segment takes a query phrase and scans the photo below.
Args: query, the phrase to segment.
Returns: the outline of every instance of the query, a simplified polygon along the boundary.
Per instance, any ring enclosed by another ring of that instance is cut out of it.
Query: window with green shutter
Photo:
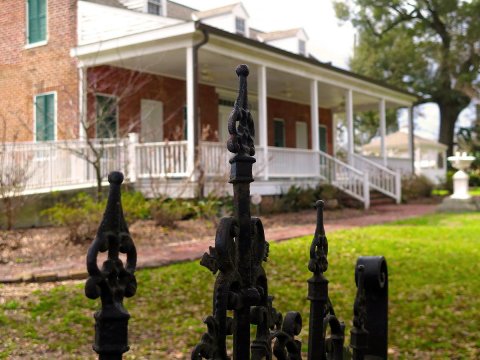
[[[282,119],[274,119],[274,146],[279,147],[285,147],[285,127],[284,120]]]
[[[44,141],[55,140],[55,94],[43,94],[35,97],[35,141]]]
[[[117,135],[117,99],[112,96],[96,95],[96,138],[115,138]]]
[[[38,43],[36,42],[46,41],[47,27],[47,0],[27,0],[27,14],[28,18],[27,25],[28,29],[27,34],[27,39],[29,44]]]
[[[327,128],[324,126],[319,126],[319,146],[321,151],[326,152],[327,152]]]

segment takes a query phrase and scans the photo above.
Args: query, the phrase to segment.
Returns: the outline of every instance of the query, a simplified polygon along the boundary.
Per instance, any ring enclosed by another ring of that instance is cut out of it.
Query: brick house
[[[131,133],[125,154],[131,154],[127,165],[114,162],[117,167],[128,167],[129,176],[139,189],[146,190],[153,178],[170,179],[170,186],[186,179],[195,181],[195,168],[200,159],[208,176],[224,171],[211,166],[226,163],[223,143],[227,137],[226,122],[234,101],[237,81],[233,70],[240,63],[250,64],[250,101],[257,131],[257,180],[252,190],[264,194],[280,193],[293,184],[314,185],[320,180],[328,181],[368,204],[370,190],[377,190],[399,200],[399,171],[412,171],[412,158],[389,162],[383,139],[379,157],[368,160],[355,152],[353,122],[354,112],[375,109],[380,113],[379,134],[385,139],[385,112],[387,108],[410,108],[416,98],[411,94],[319,61],[308,53],[308,36],[302,28],[270,32],[249,28],[249,14],[241,3],[200,11],[166,0],[6,0],[0,14],[0,30],[4,39],[0,56],[0,117],[6,125],[4,141],[24,141],[32,152],[49,145],[55,156],[43,156],[36,164],[36,173],[65,167],[58,161],[70,164],[69,169],[62,172],[63,179],[47,184],[28,185],[36,191],[67,188],[86,184],[89,170],[79,171],[79,161],[60,157],[56,143],[90,138],[107,139],[123,139]],[[340,150],[335,131],[338,118],[346,125],[346,162],[334,156]]]

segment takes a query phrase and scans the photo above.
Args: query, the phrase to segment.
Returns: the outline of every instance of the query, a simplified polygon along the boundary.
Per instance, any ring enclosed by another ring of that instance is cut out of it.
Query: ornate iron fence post
[[[228,123],[230,138],[227,144],[228,150],[235,154],[230,161],[231,165],[230,181],[233,185],[234,197],[234,216],[221,219],[215,238],[215,245],[202,257],[201,264],[211,270],[214,275],[218,272],[214,288],[212,314],[205,319],[207,331],[192,352],[191,360],[225,360],[230,359],[226,344],[227,336],[233,335],[233,360],[270,360],[274,357],[280,360],[301,360],[301,343],[295,338],[302,330],[302,318],[298,312],[289,312],[283,317],[272,305],[273,297],[269,295],[267,277],[262,265],[267,259],[269,246],[265,238],[263,226],[260,219],[250,217],[250,184],[253,180],[252,173],[255,152],[253,140],[254,132],[253,120],[248,109],[247,86],[248,66],[240,65],[236,71],[239,78],[239,93]],[[354,326],[351,331],[351,346],[353,354],[344,345],[345,324],[337,319],[328,292],[328,281],[323,274],[327,269],[328,244],[323,225],[323,201],[317,201],[317,226],[310,250],[310,261],[308,267],[313,274],[308,281],[308,298],[311,302],[310,312],[308,360],[362,359],[367,355],[386,360],[387,336],[386,315],[388,296],[388,284],[386,264],[384,257],[361,257],[358,261],[356,271],[357,293],[354,308]],[[250,336],[251,324],[256,326],[255,338],[251,341]],[[233,310],[234,318],[228,316],[229,310]],[[326,337],[327,327],[330,327],[330,337]]]
[[[128,341],[128,321],[130,316],[123,304],[124,297],[130,297],[135,294],[137,285],[134,273],[136,266],[136,250],[123,215],[120,187],[124,176],[119,172],[111,172],[108,177],[110,188],[108,200],[104,215],[96,236],[88,251],[86,260],[89,277],[85,286],[85,295],[91,299],[101,298],[101,309],[95,313],[95,340],[93,348],[99,355],[99,360],[122,360],[122,354],[129,350]],[[97,260],[98,253],[108,251],[108,256],[101,269],[98,268]],[[127,254],[126,267],[119,257],[119,253]]]

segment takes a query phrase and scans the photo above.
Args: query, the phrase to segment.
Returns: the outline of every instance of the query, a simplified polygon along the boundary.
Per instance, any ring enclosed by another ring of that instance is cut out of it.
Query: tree
[[[470,104],[471,99],[479,96],[480,89],[480,22],[478,18],[480,11],[480,0],[465,1],[461,0],[352,0],[347,3],[343,1],[334,2],[337,17],[344,21],[350,20],[359,33],[359,41],[350,64],[352,70],[409,90],[420,96],[417,104],[432,102],[438,105],[440,112],[440,124],[439,141],[448,146],[448,155],[453,153],[455,123],[461,111]]]

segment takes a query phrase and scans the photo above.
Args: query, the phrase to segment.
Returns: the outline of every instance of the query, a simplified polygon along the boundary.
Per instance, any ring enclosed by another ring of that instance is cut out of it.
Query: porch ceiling
[[[184,48],[151,54],[140,54],[136,57],[109,62],[110,65],[126,68],[138,71],[169,76],[174,78],[185,79],[186,69],[186,52]],[[234,70],[238,64],[242,63],[241,59],[231,57],[200,49],[199,54],[199,83],[211,85],[218,88],[236,91],[238,86]],[[310,80],[305,77],[301,77],[274,69],[267,68],[267,96],[284,100],[306,104],[310,104]],[[330,84],[318,82],[318,102],[320,107],[332,109],[336,112],[343,112],[345,108],[345,89]],[[379,99],[365,94],[353,92],[354,111],[373,110],[378,110]],[[250,93],[255,96],[257,92],[257,66],[251,63],[250,68],[249,83]],[[387,107],[397,107],[392,103],[387,103]]]

